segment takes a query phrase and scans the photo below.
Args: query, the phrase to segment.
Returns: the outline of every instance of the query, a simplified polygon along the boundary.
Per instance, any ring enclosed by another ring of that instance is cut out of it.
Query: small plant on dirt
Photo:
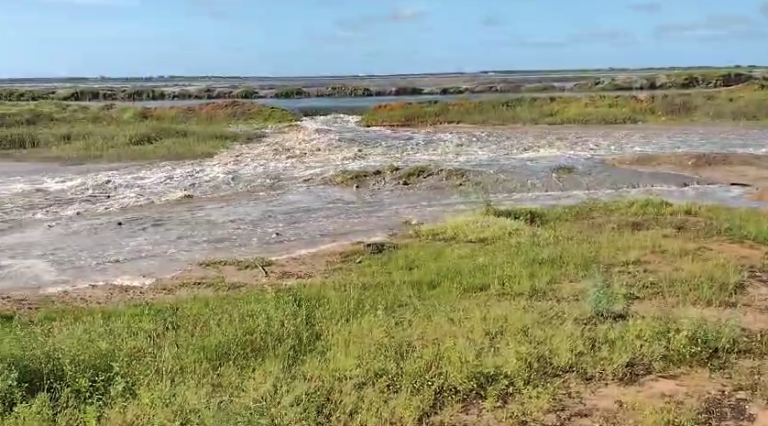
[[[405,167],[390,164],[381,168],[369,170],[350,170],[346,169],[337,171],[326,178],[326,182],[334,185],[345,186],[352,186],[369,185],[374,186],[383,185],[412,186],[431,179],[454,183],[458,186],[462,186],[469,178],[468,172],[462,169],[444,168],[428,165],[416,165]]]
[[[486,202],[483,213],[487,216],[502,218],[524,222],[526,224],[532,226],[542,226],[546,221],[546,213],[541,209],[521,207],[503,209],[495,207],[492,203]]]
[[[628,314],[628,304],[625,298],[613,289],[601,278],[593,278],[589,283],[586,301],[590,310],[590,314],[593,318],[601,320],[619,320],[627,318]]]
[[[553,166],[552,173],[559,176],[561,176],[570,175],[576,173],[578,170],[575,166],[563,164],[561,164],[554,167]]]
[[[244,259],[211,259],[199,262],[199,266],[206,268],[214,268],[233,267],[240,271],[262,269],[272,265],[275,263],[271,259],[260,257],[254,257],[256,258]]]

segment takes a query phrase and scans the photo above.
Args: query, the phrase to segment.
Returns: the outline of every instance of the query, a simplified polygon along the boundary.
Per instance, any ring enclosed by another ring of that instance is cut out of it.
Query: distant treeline
[[[598,78],[577,82],[570,86],[543,83],[535,84],[510,83],[459,87],[426,88],[414,87],[374,88],[341,85],[318,88],[284,88],[260,91],[250,87],[224,88],[200,87],[191,89],[187,88],[125,87],[119,88],[101,87],[87,87],[39,89],[9,88],[0,88],[0,101],[34,101],[51,100],[80,102],[95,101],[164,101],[183,100],[258,99],[268,98],[287,99],[326,97],[363,97],[441,95],[456,95],[472,93],[531,93],[648,90],[681,90],[727,88],[755,82],[768,86],[768,78],[745,72],[702,72],[698,73],[677,73],[642,76],[623,76]]]

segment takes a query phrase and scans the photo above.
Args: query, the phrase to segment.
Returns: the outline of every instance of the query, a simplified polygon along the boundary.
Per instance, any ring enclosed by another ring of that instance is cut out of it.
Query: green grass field
[[[447,124],[492,125],[534,124],[557,125],[569,124],[584,125],[690,122],[724,122],[763,121],[768,120],[768,91],[758,86],[713,91],[682,93],[629,95],[608,95],[521,97],[495,100],[450,102],[397,103],[379,106],[364,114],[361,124],[369,126],[423,126]]]
[[[34,103],[0,103],[0,157],[24,160],[49,160],[69,162],[178,160],[210,157],[233,144],[247,142],[256,138],[265,126],[296,121],[299,117],[285,110],[248,103],[233,101],[192,107],[147,108],[108,105],[96,106],[48,102]]]
[[[440,225],[415,227],[382,253],[361,251],[341,258],[335,268],[308,279],[204,296],[192,292],[159,301],[95,307],[61,307],[16,314],[11,309],[0,319],[0,424],[17,425],[515,425],[545,424],[662,425],[736,424],[731,392],[714,401],[707,394],[648,397],[641,390],[656,377],[681,381],[703,374],[705,388],[720,381],[759,408],[768,394],[763,372],[768,346],[761,319],[766,305],[765,253],[768,242],[768,222],[763,211],[671,204],[655,200],[584,204],[545,210],[489,208],[482,214],[460,217]],[[593,397],[612,388],[610,404],[599,404]]]

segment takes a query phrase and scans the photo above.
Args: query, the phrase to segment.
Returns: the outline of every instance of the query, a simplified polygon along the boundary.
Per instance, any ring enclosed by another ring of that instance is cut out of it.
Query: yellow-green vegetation
[[[232,267],[238,270],[248,270],[261,269],[265,267],[270,266],[275,263],[271,259],[259,257],[246,259],[211,259],[199,262],[199,266],[206,268],[213,268]]]
[[[0,88],[0,101],[18,102],[41,101],[90,102],[119,102],[188,100],[261,99],[266,98],[289,99],[312,97],[358,97],[381,96],[400,96],[425,94],[426,90],[418,87],[370,88],[365,87],[344,85],[311,88],[291,87],[263,90],[247,86],[231,88],[200,87],[193,89],[182,88],[130,87],[117,88],[101,87],[82,87],[55,89]],[[460,93],[464,93],[469,89],[463,88]]]
[[[679,400],[638,390],[654,376],[677,381],[709,371],[757,408],[768,390],[759,366],[768,356],[768,339],[754,321],[765,308],[765,263],[768,223],[764,212],[644,201],[586,204],[547,210],[490,208],[482,215],[460,218],[441,225],[416,228],[390,250],[372,251],[317,278],[265,290],[88,309],[62,308],[2,316],[0,330],[0,424],[205,425],[408,425],[571,424],[650,425],[737,424],[732,416],[749,417],[749,413],[729,409],[733,392]]]
[[[641,76],[631,75],[600,78],[578,82],[569,90],[574,91],[609,91],[632,90],[682,90],[727,88],[752,83],[761,83],[768,86],[768,79],[764,76],[749,72],[716,70],[714,71],[678,72]]]
[[[551,169],[552,173],[555,175],[562,176],[574,174],[578,171],[578,168],[572,165],[563,164],[559,164]]]
[[[23,104],[15,103],[0,103],[0,156],[7,158],[67,161],[119,161],[191,159],[212,156],[234,143],[246,142],[257,137],[264,126],[298,120],[298,116],[282,109],[245,102],[231,101],[187,107],[146,108],[109,105],[96,106],[49,102]]]
[[[756,87],[705,92],[633,95],[611,95],[520,97],[505,99],[453,102],[394,103],[375,107],[363,116],[362,123],[369,126],[416,126],[450,124],[498,125],[513,124],[623,124],[667,122],[759,121],[768,119],[768,91]]]
[[[326,179],[328,183],[341,186],[358,186],[365,185],[376,186],[389,185],[410,186],[429,181],[436,181],[449,182],[460,186],[468,182],[470,178],[468,170],[452,168],[444,168],[423,164],[403,167],[395,165],[389,165],[383,168],[359,170],[353,170],[345,169],[335,172]]]
[[[687,90],[724,88],[737,86],[752,82],[768,85],[768,79],[756,69],[750,72],[724,69],[661,73],[648,75],[636,75],[630,70],[624,75],[595,78],[576,74],[566,76],[542,75],[538,83],[528,83],[514,78],[502,79],[492,84],[485,83],[472,85],[472,78],[467,80],[467,86],[420,87],[407,86],[391,87],[366,87],[343,84],[320,87],[275,87],[263,88],[254,86],[177,88],[149,87],[139,85],[130,87],[101,87],[87,86],[59,88],[0,88],[0,101],[38,101],[47,100],[77,102],[150,101],[275,98],[284,99],[324,97],[414,96],[419,95],[453,95],[469,93],[536,93],[647,90]],[[571,87],[553,84],[559,82],[569,83],[578,80]]]

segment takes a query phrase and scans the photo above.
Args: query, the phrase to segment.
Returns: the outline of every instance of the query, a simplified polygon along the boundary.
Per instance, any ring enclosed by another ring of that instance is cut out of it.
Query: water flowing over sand
[[[300,124],[271,132],[264,138],[205,160],[137,165],[59,166],[50,164],[0,163],[0,289],[49,288],[102,282],[147,283],[155,276],[173,273],[189,263],[212,256],[277,255],[338,241],[386,234],[407,219],[435,220],[457,211],[475,208],[485,200],[535,205],[576,202],[585,199],[655,194],[677,201],[714,202],[735,205],[757,205],[744,197],[744,188],[720,186],[683,175],[634,171],[607,166],[602,160],[605,156],[631,153],[696,151],[765,153],[768,148],[768,129],[706,126],[538,127],[481,129],[457,126],[422,130],[361,128],[355,116],[333,115],[304,119]],[[482,191],[440,191],[415,188],[391,188],[373,192],[323,186],[320,179],[339,169],[424,163],[473,169],[504,178],[504,184],[483,186]],[[553,179],[552,167],[563,164],[574,166],[579,173],[566,179]]]

